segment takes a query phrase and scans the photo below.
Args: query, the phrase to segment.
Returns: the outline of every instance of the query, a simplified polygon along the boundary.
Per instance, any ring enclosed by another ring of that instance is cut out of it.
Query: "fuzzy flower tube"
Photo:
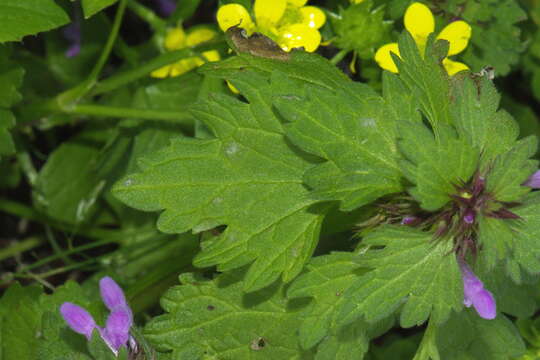
[[[130,336],[129,331],[133,323],[133,316],[130,308],[126,301],[124,293],[118,284],[111,277],[103,277],[99,283],[101,296],[105,305],[110,311],[104,328],[99,327],[95,322],[92,316],[83,308],[75,304],[68,302],[63,303],[60,308],[60,313],[70,328],[74,331],[85,336],[89,341],[95,328],[98,331],[101,337],[115,355],[116,356],[122,346],[128,346],[128,342],[131,348],[135,347],[134,339]]]
[[[496,317],[496,302],[491,292],[484,288],[482,281],[477,277],[463,259],[458,259],[458,261],[462,275],[464,290],[464,305],[467,307],[473,306],[481,318],[492,320]]]
[[[529,177],[525,183],[522,184],[525,186],[526,186],[536,189],[540,188],[540,170],[538,170]]]

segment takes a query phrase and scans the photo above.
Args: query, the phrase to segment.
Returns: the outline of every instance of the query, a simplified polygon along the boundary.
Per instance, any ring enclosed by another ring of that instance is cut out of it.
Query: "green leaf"
[[[290,90],[283,90],[274,102],[279,111],[290,123],[287,127],[287,135],[294,143],[304,150],[328,161],[308,169],[304,178],[307,185],[312,189],[311,196],[318,200],[341,200],[340,210],[349,211],[366,204],[386,194],[398,192],[402,189],[399,168],[396,161],[395,139],[396,135],[395,124],[385,113],[384,101],[369,86],[344,80],[337,87],[330,89],[317,86],[305,86],[304,95],[298,89]]]
[[[344,74],[338,69],[321,56],[314,54],[301,51],[296,52],[292,52],[290,60],[284,61],[254,56],[247,54],[243,54],[218,62],[210,62],[200,67],[198,71],[213,76],[220,76],[228,79],[232,79],[241,74],[243,70],[248,69],[258,72],[263,73],[269,78],[272,74],[281,76],[286,75],[288,81],[274,85],[278,88],[283,87],[284,92],[295,94],[302,93],[304,83],[317,85],[330,90],[337,89],[343,85],[344,81],[350,82]]]
[[[437,210],[451,200],[450,196],[456,192],[456,185],[463,184],[469,180],[476,170],[480,152],[468,144],[465,140],[456,137],[448,127],[443,133],[441,126],[439,133],[446,140],[438,140],[430,130],[422,123],[402,122],[399,127],[400,134],[402,138],[397,145],[406,159],[401,162],[402,169],[407,177],[415,186],[408,191],[419,201],[422,208],[431,211]]]
[[[92,333],[92,337],[88,343],[88,347],[89,351],[94,359],[105,360],[116,360],[117,358],[103,340],[100,336],[98,331],[95,329]]]
[[[294,280],[287,292],[288,298],[312,297],[312,303],[309,310],[306,314],[299,331],[300,344],[305,349],[309,349],[321,341],[335,326],[335,314],[337,306],[343,301],[343,295],[345,291],[358,275],[353,271],[358,269],[359,265],[353,261],[354,253],[342,252],[314,258],[306,267],[306,272]],[[363,344],[363,350],[356,354],[360,358],[367,349],[367,341],[365,334],[361,334],[359,342]]]
[[[78,284],[72,281],[68,281],[63,285],[57,288],[52,295],[41,295],[40,302],[41,318],[40,339],[36,348],[36,358],[46,360],[55,360],[61,358],[66,358],[70,360],[87,360],[92,359],[87,350],[87,339],[80,334],[76,333],[69,328],[62,317],[59,311],[61,304],[68,301],[74,303],[87,309],[98,323],[103,324],[105,312],[100,300],[99,302],[91,303],[83,290]]]
[[[354,254],[345,252],[337,252],[315,258],[306,266],[306,272],[299,277],[292,283],[287,292],[287,296],[293,299],[297,298],[310,297],[312,301],[304,313],[302,323],[299,329],[299,340],[302,348],[307,349],[317,346],[317,352],[316,359],[337,359],[350,358],[361,359],[367,351],[369,338],[379,335],[380,327],[385,327],[384,332],[391,324],[386,323],[368,324],[363,321],[357,321],[347,325],[339,327],[336,323],[337,309],[344,300],[344,292],[356,278],[367,270],[359,269],[359,265],[353,261]]]
[[[87,19],[94,15],[105,8],[115,3],[118,0],[82,0],[82,5],[85,19]]]
[[[504,315],[499,314],[496,319],[491,320],[487,320],[480,318],[474,309],[470,308],[453,315],[450,319],[437,330],[437,345],[440,353],[443,354],[445,360],[471,359],[480,360],[505,360],[515,358],[524,353],[525,347],[519,334],[512,322],[507,319]]]
[[[363,244],[377,248],[357,257],[357,264],[374,269],[355,280],[344,294],[345,301],[341,307],[337,320],[341,323],[349,323],[363,316],[369,323],[390,316],[400,305],[404,304],[401,310],[400,323],[404,328],[422,324],[430,315],[437,324],[446,321],[452,310],[457,311],[462,307],[463,295],[463,287],[460,272],[454,255],[450,253],[453,245],[449,239],[443,239],[437,243],[432,242],[432,234],[406,227],[396,226],[385,226],[374,231],[363,239]]]
[[[213,131],[218,139],[200,140],[189,138],[175,138],[169,147],[142,159],[140,163],[141,172],[128,176],[114,187],[114,193],[126,204],[145,211],[165,210],[159,218],[158,227],[163,232],[180,233],[192,229],[195,233],[222,225],[228,226],[218,239],[204,243],[202,252],[194,259],[197,266],[216,266],[223,271],[239,267],[255,261],[247,273],[244,285],[247,290],[256,290],[268,285],[281,275],[288,282],[300,272],[304,264],[311,256],[317,241],[322,216],[309,208],[313,203],[302,183],[302,175],[311,164],[298,154],[283,138],[281,124],[269,105],[273,84],[257,72],[243,71],[233,82],[248,100],[249,104],[227,96],[214,94],[209,101],[203,102],[193,108],[193,114]]]
[[[42,292],[40,286],[34,286],[22,287],[20,284],[16,283],[10,286],[0,300],[0,358],[5,359],[31,360],[37,358],[35,353],[38,340],[40,321],[41,323],[41,314],[39,308],[39,297]]]
[[[425,50],[425,54],[421,55],[413,38],[406,30],[399,38],[398,43],[401,58],[391,53],[399,71],[399,77],[416,100],[418,104],[419,109],[427,119],[432,127],[436,137],[439,137],[439,127],[450,122],[449,82],[447,73],[441,64],[442,59],[446,56],[448,49],[448,42],[444,41],[439,41],[435,42],[435,38],[432,33],[428,38]]]
[[[0,98],[0,108],[9,108],[20,101],[22,97],[18,90],[22,83],[24,74],[24,69],[16,63],[9,60],[9,57],[11,52],[9,47],[5,45],[0,45],[0,89],[2,89],[2,95]]]
[[[394,358],[399,359],[413,359],[421,338],[421,334],[418,333],[413,336],[404,337],[395,333],[389,333],[388,335],[384,336],[383,341],[377,341],[377,343],[370,346],[367,359],[370,360],[386,360]]]
[[[334,360],[351,358],[354,359],[363,359],[364,356],[368,349],[368,339],[366,335],[367,326],[364,322],[360,321],[342,327],[330,335],[324,338],[317,348],[317,352],[315,358],[317,360]]]
[[[536,274],[540,272],[540,245],[538,240],[540,237],[540,192],[535,192],[527,195],[520,207],[511,209],[516,214],[522,219],[520,220],[511,221],[513,233],[515,234],[513,243],[510,246],[513,252],[513,261],[517,262],[523,269],[532,274]]]
[[[536,137],[531,136],[517,142],[514,147],[505,153],[498,156],[495,160],[491,168],[486,177],[486,190],[493,194],[494,198],[500,201],[511,202],[518,201],[531,190],[529,188],[521,185],[531,176],[538,166],[538,161],[529,159],[537,152],[538,144]]]
[[[11,111],[6,110],[22,99],[22,97],[18,90],[22,83],[24,74],[24,69],[15,63],[9,60],[10,48],[4,45],[0,45],[0,87],[2,95],[0,98],[0,155],[8,155],[15,152],[15,147],[9,129],[15,125],[15,119]]]
[[[311,357],[299,348],[294,332],[299,325],[300,319],[298,309],[287,308],[282,286],[278,283],[259,291],[246,295],[242,294],[243,284],[240,280],[242,275],[238,272],[223,274],[211,282],[195,278],[190,274],[183,274],[180,278],[184,285],[171,287],[161,300],[161,304],[167,313],[151,320],[145,329],[146,338],[160,351],[172,351],[172,358],[179,359],[218,358],[222,360],[251,359],[302,359]]]
[[[421,122],[422,118],[421,114],[418,110],[418,104],[413,93],[409,91],[404,82],[400,79],[399,75],[384,70],[382,77],[383,94],[385,105],[385,117],[392,119],[391,121],[397,124],[402,121]]]
[[[0,109],[0,155],[7,155],[11,154],[15,152],[15,146],[9,130],[11,128],[15,125],[15,119],[11,111],[3,110],[5,109]]]
[[[540,136],[540,122],[536,114],[530,104],[519,102],[521,101],[517,101],[512,97],[507,95],[502,98],[502,107],[508,111],[512,116],[515,120],[515,121],[519,126],[519,137],[526,137],[531,135]],[[512,124],[514,127],[516,126]]]
[[[55,219],[70,223],[80,223],[86,220],[94,213],[97,200],[105,185],[105,180],[100,179],[96,173],[99,158],[100,150],[110,133],[100,129],[88,129],[69,141],[62,144],[48,157],[47,161],[40,171],[36,181],[34,197],[37,205],[41,207],[48,215]]]
[[[498,262],[506,257],[513,243],[514,234],[510,226],[510,222],[483,216],[478,217],[478,243],[482,246],[482,250],[479,255],[483,262],[484,266],[488,269],[492,269]]]
[[[488,167],[496,156],[507,151],[514,145],[519,133],[519,128],[516,123],[507,113],[502,110],[497,111],[499,106],[500,97],[491,81],[485,77],[475,80],[471,79],[469,73],[458,75],[452,78],[452,96],[455,100],[451,108],[452,120],[460,138],[466,139],[469,144],[480,150],[482,167]]]
[[[37,34],[37,33],[50,30],[69,23],[69,18],[65,11],[53,0],[3,0],[0,4],[0,24],[2,24],[0,31],[0,43],[8,41],[21,41],[24,36]]]
[[[498,313],[503,313],[520,318],[532,317],[537,309],[537,301],[535,298],[536,290],[538,287],[538,280],[530,284],[515,284],[509,277],[505,269],[504,264],[500,264],[492,269],[477,272],[478,277],[484,282],[484,287],[490,291],[495,295]]]

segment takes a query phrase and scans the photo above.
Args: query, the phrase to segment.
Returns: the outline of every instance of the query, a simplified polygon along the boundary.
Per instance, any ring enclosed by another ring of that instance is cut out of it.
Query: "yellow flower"
[[[170,29],[165,37],[164,46],[166,50],[171,51],[193,46],[210,40],[216,36],[216,32],[207,28],[198,28],[186,34],[180,26],[176,28]],[[174,77],[185,73],[205,63],[200,57],[191,57],[163,67],[152,72],[150,76],[158,78],[164,78],[169,76]],[[206,51],[201,54],[207,61],[218,61],[220,56],[217,50],[209,50],[211,51]]]
[[[308,0],[255,0],[253,7],[255,22],[247,11],[241,4],[227,4],[220,7],[217,13],[217,20],[220,27],[223,31],[237,25],[245,30],[250,34],[256,31],[261,33],[276,41],[283,50],[288,51],[296,47],[304,47],[305,51],[314,52],[321,43],[321,36],[318,29],[322,27],[326,21],[325,13],[319,8],[312,6],[305,6]]]
[[[428,35],[434,32],[435,28],[435,24],[433,15],[428,7],[421,3],[415,2],[410,5],[407,9],[404,18],[404,23],[405,27],[413,37],[421,53],[425,52],[424,51]],[[462,20],[452,22],[448,25],[438,34],[437,39],[443,39],[449,41],[449,47],[448,56],[454,55],[460,53],[467,47],[471,34],[471,26]],[[375,61],[384,69],[396,73],[398,70],[390,54],[392,52],[399,56],[399,51],[397,42],[384,45],[378,49],[375,55]],[[443,59],[443,64],[449,75],[453,75],[460,71],[469,69],[469,67],[463,63],[450,60],[447,57]]]

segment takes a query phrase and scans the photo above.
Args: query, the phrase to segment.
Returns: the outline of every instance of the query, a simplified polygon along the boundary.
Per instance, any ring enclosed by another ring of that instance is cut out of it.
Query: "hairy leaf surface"
[[[362,317],[371,322],[387,317],[402,305],[400,320],[401,326],[409,327],[421,324],[431,316],[438,324],[446,321],[452,310],[457,311],[462,307],[463,289],[460,272],[454,255],[449,253],[452,248],[452,241],[445,240],[435,243],[431,242],[432,234],[401,226],[385,226],[368,235],[363,241],[365,245],[376,247],[357,257],[358,264],[373,269],[353,282],[344,295],[345,300],[339,309],[338,322],[348,323]]]
[[[288,308],[282,286],[278,283],[259,291],[244,295],[242,291],[241,273],[237,271],[223,275],[212,281],[198,279],[189,274],[181,275],[183,285],[171,287],[161,300],[161,304],[167,313],[153,319],[145,329],[145,336],[161,351],[172,351],[173,358],[192,358],[215,357],[223,360],[250,359],[308,359],[313,357],[310,353],[300,349],[294,331],[299,326],[301,314],[293,308]]]
[[[512,322],[503,315],[499,314],[496,319],[490,320],[481,319],[474,310],[470,308],[453,315],[450,319],[437,330],[437,344],[439,351],[445,360],[471,359],[486,360],[504,360],[519,357],[525,350],[524,343]]]
[[[256,290],[268,285],[281,275],[286,282],[295,277],[312,254],[317,240],[322,216],[309,207],[315,202],[309,199],[308,191],[302,184],[302,175],[311,164],[284,140],[281,123],[272,110],[270,104],[273,83],[258,72],[243,72],[235,77],[234,84],[248,100],[248,104],[228,96],[216,94],[193,108],[193,114],[213,131],[217,138],[205,140],[186,138],[175,138],[169,147],[142,159],[140,163],[141,172],[129,176],[116,185],[115,194],[128,205],[147,211],[166,210],[160,217],[157,227],[166,232],[205,231],[220,225],[228,226],[218,239],[204,243],[202,251],[194,261],[197,266],[219,265],[219,270],[229,270],[253,262],[245,281],[246,290]]]

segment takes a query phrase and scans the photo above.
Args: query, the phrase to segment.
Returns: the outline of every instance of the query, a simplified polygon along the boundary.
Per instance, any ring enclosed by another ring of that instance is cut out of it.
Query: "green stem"
[[[95,65],[91,71],[87,79],[77,86],[62,93],[55,98],[59,103],[61,107],[67,107],[72,103],[77,101],[89,92],[95,84],[100,73],[107,61],[109,57],[117,38],[118,34],[126,8],[127,0],[120,0],[115,16],[112,28],[104,47]]]
[[[117,107],[101,105],[85,104],[75,105],[75,106],[67,111],[65,112],[76,114],[103,117],[132,118],[155,120],[161,120],[177,122],[181,122],[190,118],[188,111],[171,111],[137,108]]]
[[[118,231],[118,234],[116,234],[115,238],[111,238],[104,240],[91,242],[91,243],[72,248],[64,251],[60,254],[56,254],[42,259],[31,264],[20,270],[20,272],[26,272],[39,267],[50,262],[58,259],[62,257],[98,247],[111,244],[112,243],[121,243],[123,239],[129,238],[134,235],[137,235],[140,239],[142,241],[149,239],[155,236],[155,232],[153,229],[148,231],[147,234],[139,229],[134,229],[133,232],[122,231]],[[100,259],[107,259],[107,254],[100,256]]]
[[[76,263],[72,265],[61,267],[44,273],[34,274],[14,274],[15,277],[23,278],[32,277],[30,278],[35,278],[35,276],[39,276],[41,278],[45,278],[62,273],[66,272],[86,266],[94,263],[97,261],[94,259],[90,259],[85,261]],[[23,271],[27,271],[26,267]]]
[[[73,260],[68,257],[68,256],[63,254],[63,251],[60,245],[56,239],[54,234],[50,226],[46,225],[45,224],[46,235],[49,242],[55,254],[56,254],[67,264],[73,264],[74,262]]]
[[[349,50],[345,49],[341,49],[330,61],[331,64],[336,65],[348,54]]]
[[[29,184],[33,186],[37,180],[38,174],[33,164],[30,156],[28,151],[24,150],[17,153],[16,157],[19,165],[22,167],[23,173],[26,177]]]
[[[436,343],[437,328],[432,318],[428,319],[428,325],[425,331],[420,344],[414,357],[413,360],[440,360],[440,356],[437,348]]]
[[[216,48],[216,46],[223,44],[224,40],[220,38],[192,47],[169,52],[162,54],[138,67],[126,71],[99,82],[91,93],[91,95],[97,95],[112,91],[121,86],[147,76],[153,71],[170,64],[186,58],[198,56],[199,53]]]
[[[51,219],[46,216],[23,204],[5,199],[0,199],[0,212],[5,212],[15,216],[23,218],[40,223],[48,225],[56,229],[74,233],[75,232],[83,236],[94,239],[109,239],[109,242],[121,242],[125,233],[117,230],[112,230],[93,228],[84,229],[84,228],[75,230],[74,226]]]
[[[6,248],[0,250],[0,261],[5,259],[22,253],[29,250],[37,247],[46,242],[44,239],[39,237],[30,237],[16,242],[12,245]]]
[[[143,5],[142,5],[136,1],[132,0],[128,0],[127,7],[134,13],[147,23],[153,28],[154,32],[158,32],[163,30],[167,24],[164,20],[157,16],[155,12]]]
[[[113,76],[100,82],[96,83],[90,93],[90,96],[98,95],[112,91],[122,86],[149,75],[153,71],[162,67],[186,58],[198,56],[198,54],[224,44],[223,38],[218,38],[193,47],[170,52],[161,55],[147,62],[142,65]],[[38,125],[52,113],[76,113],[88,115],[100,115],[110,117],[129,117],[125,112],[120,116],[118,109],[126,110],[123,108],[114,108],[104,109],[88,108],[89,105],[83,105],[77,106],[74,100],[78,100],[77,96],[81,94],[80,88],[86,86],[85,82],[52,98],[42,102],[29,104],[20,110],[28,114],[22,117],[31,117],[37,119],[36,121],[26,122],[21,122],[16,126],[29,126]],[[149,119],[168,120],[176,120],[180,114],[171,112],[144,109],[134,114],[135,109],[127,109],[135,117]],[[185,118],[186,114],[184,113],[181,118]]]
[[[33,263],[19,270],[18,273],[23,273],[28,272],[34,269],[44,265],[52,261],[59,259],[63,256],[78,253],[82,251],[87,250],[106,245],[110,244],[112,242],[109,240],[102,241],[97,241],[68,250],[65,251],[61,254],[57,254],[49,256]],[[95,259],[89,259],[94,262],[98,260]],[[83,264],[87,262],[82,262]]]
[[[127,0],[120,0],[115,16],[112,28],[106,43],[103,50],[100,55],[99,59],[90,73],[89,77],[92,81],[96,80],[107,61],[112,50],[115,42],[118,35],[127,4]]]

